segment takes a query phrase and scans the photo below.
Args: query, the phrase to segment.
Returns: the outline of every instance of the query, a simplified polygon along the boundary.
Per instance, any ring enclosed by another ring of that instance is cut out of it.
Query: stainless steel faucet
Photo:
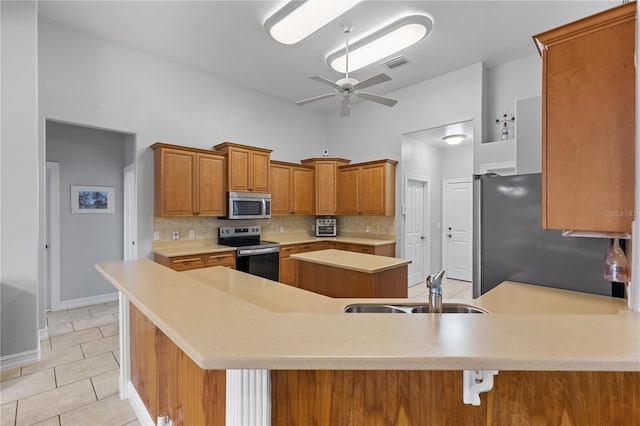
[[[429,290],[429,309],[430,313],[442,313],[442,279],[444,278],[445,270],[442,270],[437,273],[433,275],[428,275],[426,278],[426,285]]]

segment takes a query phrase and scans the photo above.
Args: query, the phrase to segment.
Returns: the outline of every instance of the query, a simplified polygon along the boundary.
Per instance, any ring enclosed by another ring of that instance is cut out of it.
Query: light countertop
[[[217,243],[217,239],[196,239],[192,240],[160,241],[153,242],[152,248],[152,252],[159,255],[167,257],[187,256],[197,254],[215,253],[219,252],[236,251],[235,247],[220,245]]]
[[[305,261],[318,264],[372,274],[396,268],[400,266],[408,265],[412,261],[398,258],[359,253],[333,249],[323,250],[299,254],[292,254],[290,257],[300,261]]]
[[[217,239],[193,239],[195,240],[157,241],[153,242],[152,247],[152,253],[167,257],[187,256],[198,254],[212,253],[230,251],[236,251],[235,247],[219,245]],[[305,233],[274,233],[270,234],[262,234],[262,240],[276,242],[282,245],[301,244],[328,241],[348,243],[375,246],[387,245],[395,243],[395,240],[391,240],[375,238],[367,238],[352,236],[326,237],[315,237]]]
[[[268,369],[305,369],[452,370],[473,369],[530,370],[640,371],[640,314],[627,311],[623,300],[515,283],[505,282],[475,301],[463,301],[487,309],[492,314],[344,314],[343,307],[356,301],[379,302],[383,300],[333,299],[223,267],[212,267],[180,273],[146,259],[142,260],[99,263],[97,269],[203,369],[259,368]],[[392,299],[393,303],[418,303],[416,299]]]

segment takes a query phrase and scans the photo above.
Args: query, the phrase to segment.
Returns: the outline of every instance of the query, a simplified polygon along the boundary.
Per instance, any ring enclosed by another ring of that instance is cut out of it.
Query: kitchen
[[[339,134],[338,130],[354,135],[352,145],[343,144],[343,138],[336,137],[335,145],[329,145],[330,155],[339,155],[357,161],[365,161],[380,158],[398,158],[397,147],[391,147],[388,141],[397,139],[399,134],[409,131],[441,123],[441,117],[448,113],[447,121],[459,121],[472,117],[480,130],[482,106],[479,101],[460,104],[463,94],[470,93],[480,96],[481,90],[482,65],[473,65],[439,78],[435,78],[421,84],[418,92],[399,89],[401,99],[412,99],[413,96],[440,100],[436,111],[427,101],[417,104],[425,116],[399,109],[399,114],[410,118],[402,124],[387,111],[379,111],[363,103],[355,104],[353,116],[347,122],[327,117],[330,134],[329,141]],[[135,114],[130,115],[121,110],[123,104],[136,105],[139,100],[133,96],[149,82],[142,78],[129,82],[126,88],[117,89],[121,99],[110,99],[103,83],[96,82],[80,89],[74,86],[82,83],[82,78],[61,77],[69,71],[61,67],[54,82],[48,80],[46,72],[41,78],[45,80],[40,89],[44,98],[40,105],[42,117],[46,117],[126,130],[137,130],[141,127],[132,121]],[[169,116],[161,112],[143,127],[145,131],[138,131],[138,139],[150,144],[161,139],[186,145],[208,148],[224,140],[241,141],[250,144],[257,140],[265,141],[260,147],[276,148],[275,139],[283,138],[285,133],[267,124],[262,114],[268,114],[274,101],[264,98],[258,102],[261,111],[251,111],[239,104],[233,103],[228,108],[247,112],[248,121],[257,123],[255,129],[246,126],[230,136],[215,133],[218,123],[210,123],[213,134],[204,138],[199,129],[189,129],[187,125],[180,131],[173,130],[163,122]],[[55,44],[72,45],[84,53],[78,57],[86,57],[109,67],[115,59],[132,59],[131,53],[119,50],[99,39],[76,39],[73,31],[46,21],[40,30],[48,37],[39,41],[44,45],[42,61],[50,72],[60,67],[54,60],[54,55],[71,59],[67,53],[57,51]],[[289,108],[282,105],[288,115],[295,117],[294,126],[289,123],[285,132],[293,134],[293,138],[300,141],[300,145],[294,144],[278,159],[296,162],[311,155],[321,155],[326,142],[314,134],[325,134],[326,126],[293,107]],[[146,257],[151,250],[151,229],[153,186],[150,174],[152,167],[152,155],[146,146],[138,147],[138,189],[140,200],[138,213],[140,234],[138,248],[140,257]],[[193,106],[185,102],[174,102],[180,99],[176,92],[169,98],[150,97],[153,101],[147,109],[157,111],[159,103],[172,104],[171,120],[175,122],[190,123],[190,117],[196,113]],[[109,119],[99,111],[86,110],[84,102],[59,104],[53,99],[68,99],[71,93],[73,97],[90,98],[99,95],[104,97],[101,111],[111,110],[113,114]],[[133,60],[130,67],[151,79],[157,78],[154,74],[157,59],[143,65]],[[243,95],[248,102],[257,100],[245,93],[227,89],[213,82],[217,89],[231,98]],[[364,122],[381,121],[386,118],[389,127],[384,129],[365,127]],[[374,119],[356,115],[356,105],[373,114]],[[214,109],[217,115],[224,116],[229,110],[224,108]],[[86,71],[87,64],[78,64],[75,72]],[[203,75],[189,75],[194,79],[203,80]],[[360,151],[367,146],[367,158]],[[345,151],[338,151],[337,147],[343,145]],[[272,133],[265,133],[263,129],[272,129]],[[280,122],[275,114],[272,121]],[[90,117],[95,112],[99,118]],[[462,96],[451,99],[457,93]],[[39,268],[27,268],[33,272]],[[359,145],[356,140],[365,140]],[[396,108],[402,108],[401,101]],[[203,145],[203,139],[209,140]]]

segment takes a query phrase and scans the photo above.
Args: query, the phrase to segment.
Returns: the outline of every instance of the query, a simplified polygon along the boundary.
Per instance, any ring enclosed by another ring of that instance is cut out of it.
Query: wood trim
[[[331,370],[309,371],[275,371],[271,372],[272,400],[272,425],[312,424],[317,425],[580,425],[627,425],[640,417],[640,372],[542,372],[502,371],[495,378],[494,389],[480,395],[481,406],[465,405],[462,400],[462,371],[343,371]]]
[[[225,152],[214,151],[209,149],[202,149],[190,147],[171,144],[163,142],[157,142],[150,146],[153,151],[163,148],[174,149],[192,152],[197,153],[202,153],[210,155],[226,156],[228,154]]]
[[[627,21],[631,21],[635,20],[636,12],[636,2],[634,1],[629,3],[614,7],[601,12],[548,31],[532,36],[540,53],[543,46],[547,47],[589,34],[593,32],[600,31],[609,27],[614,26]]]
[[[305,165],[309,163],[313,163],[325,161],[332,162],[343,162],[348,164],[352,161],[347,159],[341,158],[320,157],[318,158],[310,158],[302,160],[301,159],[301,163]]]
[[[312,170],[314,169],[314,166],[296,163],[287,162],[283,161],[275,160],[270,160],[270,163],[282,166],[295,167],[303,169],[307,169]]]
[[[266,153],[270,153],[274,151],[272,150],[258,147],[239,144],[231,142],[224,142],[213,147],[213,150],[217,151],[226,152],[231,147],[244,149],[263,152]]]
[[[393,165],[397,165],[399,161],[388,159],[380,159],[382,160],[377,160],[359,163],[350,163],[352,164],[338,166],[339,169],[354,167],[359,167],[363,166],[376,165],[383,163],[388,163]]]

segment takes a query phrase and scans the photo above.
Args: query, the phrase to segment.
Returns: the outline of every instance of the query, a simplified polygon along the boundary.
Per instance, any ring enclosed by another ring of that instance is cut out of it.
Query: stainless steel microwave
[[[229,192],[228,195],[228,219],[263,219],[271,217],[271,194],[259,193]]]

